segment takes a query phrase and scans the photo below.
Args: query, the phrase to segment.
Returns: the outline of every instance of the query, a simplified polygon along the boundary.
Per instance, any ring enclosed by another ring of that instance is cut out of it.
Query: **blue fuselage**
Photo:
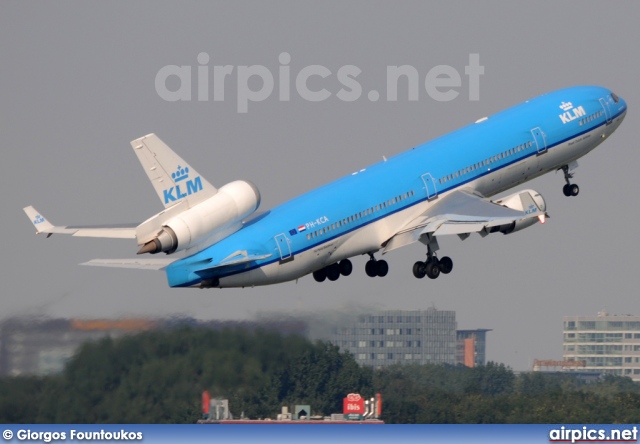
[[[460,187],[470,188],[488,197],[568,164],[589,152],[607,138],[623,120],[627,107],[624,101],[602,87],[587,86],[567,88],[543,95],[476,122],[452,133],[421,145],[304,194],[247,221],[240,230],[208,248],[173,263],[165,270],[171,287],[203,286],[230,287],[261,285],[292,280],[348,257],[379,251],[389,239],[441,197]],[[235,265],[213,266],[239,253],[264,258]]]

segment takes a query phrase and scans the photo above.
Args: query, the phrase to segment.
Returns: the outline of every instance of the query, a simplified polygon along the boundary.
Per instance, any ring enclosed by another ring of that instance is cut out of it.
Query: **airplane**
[[[364,271],[371,277],[384,277],[389,271],[388,262],[375,256],[418,241],[426,247],[426,260],[418,260],[411,268],[415,277],[435,279],[452,271],[454,263],[449,256],[438,257],[438,236],[456,235],[463,240],[475,232],[483,237],[493,233],[511,234],[546,220],[548,216],[545,198],[535,190],[525,189],[492,201],[493,196],[549,172],[563,171],[565,196],[578,196],[580,189],[572,180],[577,160],[598,146],[616,130],[626,116],[627,104],[609,89],[596,86],[576,86],[548,93],[477,121],[463,128],[413,148],[313,190],[262,213],[258,212],[261,198],[257,187],[248,181],[234,181],[217,189],[153,133],[130,142],[165,209],[139,224],[112,226],[55,226],[31,206],[23,208],[39,233],[94,237],[135,239],[139,247],[138,255],[165,253],[164,258],[94,259],[82,265],[164,270],[170,287],[219,288],[260,286],[296,280],[310,273],[317,282],[334,281],[353,272],[352,256],[369,255]]]

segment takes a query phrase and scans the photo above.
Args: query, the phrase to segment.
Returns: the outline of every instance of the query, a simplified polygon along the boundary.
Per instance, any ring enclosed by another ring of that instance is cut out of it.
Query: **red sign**
[[[345,397],[343,401],[343,412],[345,415],[352,414],[363,415],[365,412],[364,399],[358,394],[354,394],[353,393]]]
[[[208,391],[204,391],[202,394],[202,408],[203,414],[207,415],[209,414],[210,404],[210,396]]]

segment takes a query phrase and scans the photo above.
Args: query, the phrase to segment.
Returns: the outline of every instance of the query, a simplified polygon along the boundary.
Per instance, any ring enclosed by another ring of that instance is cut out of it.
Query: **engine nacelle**
[[[138,254],[149,253],[153,254],[163,252],[170,254],[194,246],[210,237],[217,232],[225,232],[225,237],[241,228],[241,221],[256,211],[260,204],[261,196],[256,186],[246,181],[234,181],[220,188],[216,194],[210,198],[179,214],[162,224],[162,229],[155,238],[143,245]]]
[[[528,190],[521,191],[495,201],[494,203],[522,212],[526,214],[531,214],[535,213],[542,216],[546,215],[546,203],[542,195],[534,190]],[[489,232],[500,232],[504,234],[510,234],[532,226],[540,220],[538,217],[531,217],[526,219],[515,221],[510,224],[493,227]]]
[[[506,225],[502,225],[498,227],[493,227],[498,231],[504,234],[510,234],[521,230],[529,227],[533,225],[539,221],[538,218],[530,218],[525,220],[515,221],[510,224]],[[494,232],[492,228],[491,232]]]

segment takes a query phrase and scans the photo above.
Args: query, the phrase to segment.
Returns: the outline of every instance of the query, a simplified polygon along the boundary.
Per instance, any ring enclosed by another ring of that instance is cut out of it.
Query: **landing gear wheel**
[[[413,265],[413,274],[416,278],[421,279],[425,277],[426,273],[425,269],[426,265],[424,262],[418,261]]]
[[[561,167],[564,174],[564,178],[567,184],[563,188],[563,194],[568,197],[573,197],[579,195],[579,188],[577,184],[571,184],[569,180],[573,178],[574,174],[569,171],[569,165],[565,165]]]
[[[353,266],[350,260],[346,259],[343,260],[339,262],[339,267],[340,273],[344,276],[348,276],[352,273],[353,267]]]
[[[326,267],[326,272],[327,278],[331,281],[336,281],[340,276],[340,266],[336,263]]]
[[[578,185],[577,184],[573,184],[569,186],[570,196],[572,196],[574,197],[578,195],[580,190]]]
[[[383,277],[387,275],[389,270],[389,268],[388,263],[384,260],[380,260],[375,262],[375,266],[378,278],[379,277]]]
[[[317,282],[324,282],[327,276],[326,271],[327,270],[323,268],[312,273],[314,278]]]
[[[451,258],[447,256],[443,256],[439,261],[439,268],[442,273],[447,274],[451,272],[453,268],[453,262]]]
[[[366,264],[365,269],[366,274],[370,277],[375,277],[379,274],[377,272],[376,261],[372,259],[373,260],[369,260]]]
[[[428,262],[425,268],[426,275],[431,279],[436,279],[440,274],[440,268],[438,262],[434,261],[429,261],[431,262]]]

